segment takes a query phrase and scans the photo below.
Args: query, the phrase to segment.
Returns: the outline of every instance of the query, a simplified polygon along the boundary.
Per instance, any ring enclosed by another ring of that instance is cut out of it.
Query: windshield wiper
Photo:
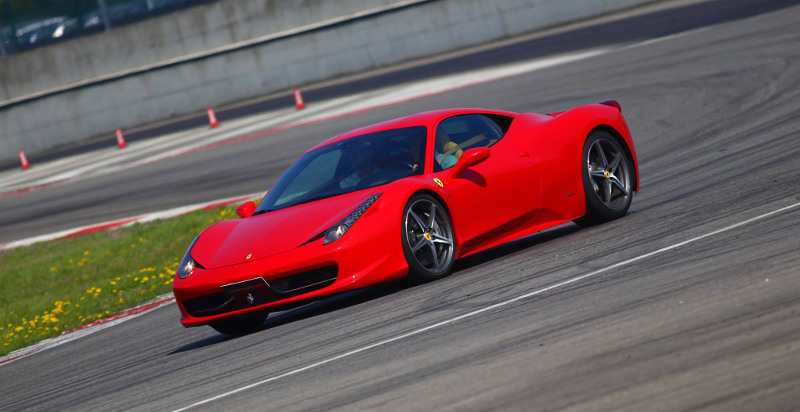
[[[302,200],[302,201],[285,205],[272,209],[267,209],[254,212],[253,215],[259,215],[264,213],[271,212],[303,204],[308,203],[315,201],[320,200],[338,195],[343,193],[335,193],[333,194],[321,195]]]
[[[286,206],[287,207],[297,206],[298,205],[312,202],[316,201],[335,196],[340,194],[342,193],[335,193],[333,194],[321,195],[312,197],[290,205]]]

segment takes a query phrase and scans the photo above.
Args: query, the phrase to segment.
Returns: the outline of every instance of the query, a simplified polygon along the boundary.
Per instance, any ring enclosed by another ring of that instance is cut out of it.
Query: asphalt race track
[[[143,167],[0,200],[4,214],[11,207],[41,217],[41,225],[65,219],[78,223],[104,208],[125,215],[146,207],[167,206],[184,196],[190,204],[200,192],[212,199],[268,188],[291,160],[314,143],[351,128],[428,109],[465,106],[548,112],[612,98],[621,102],[639,153],[642,188],[626,218],[587,230],[568,224],[458,262],[453,275],[438,282],[415,286],[396,284],[355,292],[271,316],[260,332],[237,338],[222,337],[209,328],[182,329],[172,305],[52,349],[0,366],[0,410],[286,410],[370,410],[673,411],[680,410],[793,411],[800,407],[800,107],[800,5],[726,22],[655,40],[629,44],[588,59],[171,159]]]

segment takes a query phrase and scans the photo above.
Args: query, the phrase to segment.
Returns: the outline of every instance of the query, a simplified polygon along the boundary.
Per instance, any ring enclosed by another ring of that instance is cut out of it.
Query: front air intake
[[[271,280],[267,282],[272,290],[281,294],[289,294],[318,289],[332,284],[336,280],[338,270],[336,266],[329,266],[318,269],[304,272],[293,275]]]
[[[222,291],[203,296],[184,300],[183,305],[189,314],[194,317],[204,317],[222,314],[278,301],[329,286],[335,282],[338,272],[337,266],[328,266],[321,268],[307,271],[266,281],[261,277],[237,283],[222,286]]]

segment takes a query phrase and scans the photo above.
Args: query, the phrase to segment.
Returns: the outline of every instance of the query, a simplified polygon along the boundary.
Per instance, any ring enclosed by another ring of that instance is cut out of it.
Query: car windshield
[[[423,173],[425,158],[426,127],[421,126],[389,130],[360,136],[330,144],[305,154],[290,167],[267,194],[254,214],[263,213],[388,183],[406,177]]]

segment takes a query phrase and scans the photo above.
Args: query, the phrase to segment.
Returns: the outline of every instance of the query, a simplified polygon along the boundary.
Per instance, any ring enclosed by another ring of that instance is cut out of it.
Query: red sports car
[[[638,188],[638,165],[630,133],[617,102],[610,101],[552,114],[517,113],[482,109],[456,109],[427,112],[355,130],[322,142],[299,158],[280,178],[257,206],[251,201],[236,208],[240,218],[211,225],[192,242],[178,270],[173,287],[185,327],[208,324],[223,334],[243,334],[260,328],[270,310],[292,306],[331,294],[406,277],[425,282],[447,276],[457,259],[571,220],[581,225],[593,225],[625,215]]]

